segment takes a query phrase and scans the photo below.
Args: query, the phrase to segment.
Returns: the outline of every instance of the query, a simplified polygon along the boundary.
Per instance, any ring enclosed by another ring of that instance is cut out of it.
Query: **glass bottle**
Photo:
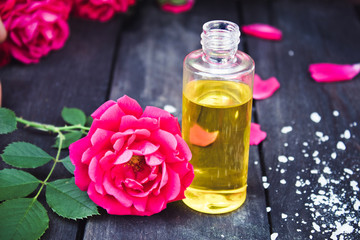
[[[246,199],[250,131],[252,105],[252,94],[255,65],[251,57],[237,49],[240,41],[240,34],[239,27],[234,23],[227,21],[217,20],[204,23],[201,38],[202,49],[193,51],[185,57],[183,69],[183,102],[182,131],[183,137],[190,147],[193,156],[191,162],[194,167],[195,179],[185,193],[184,203],[191,208],[204,213],[215,214],[230,212],[240,207]]]

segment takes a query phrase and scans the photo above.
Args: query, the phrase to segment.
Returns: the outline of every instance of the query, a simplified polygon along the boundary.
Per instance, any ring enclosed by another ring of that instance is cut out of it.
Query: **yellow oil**
[[[245,84],[228,81],[199,80],[190,82],[184,87],[183,96],[183,106],[182,129],[183,137],[190,147],[193,157],[191,162],[194,167],[195,177],[191,185],[185,192],[186,198],[183,200],[186,205],[198,211],[211,214],[216,214],[230,212],[240,207],[244,202],[246,198],[250,132],[252,99],[252,92],[249,86]],[[193,141],[190,141],[191,131],[196,124],[202,128],[205,133],[216,134],[216,139],[201,146]]]

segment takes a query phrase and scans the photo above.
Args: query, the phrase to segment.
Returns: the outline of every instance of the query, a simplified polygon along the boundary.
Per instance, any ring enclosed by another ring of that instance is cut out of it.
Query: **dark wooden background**
[[[0,70],[0,77],[3,89],[3,106],[13,110],[25,119],[58,125],[63,125],[60,114],[63,107],[79,107],[89,114],[108,99],[116,99],[125,94],[136,99],[143,107],[150,105],[162,108],[166,105],[173,105],[177,111],[173,114],[181,119],[182,62],[186,54],[200,47],[200,35],[203,23],[209,20],[222,19],[233,21],[241,25],[259,22],[271,24],[283,30],[283,41],[275,42],[242,35],[239,49],[253,56],[256,64],[256,72],[264,79],[275,75],[282,86],[270,99],[254,101],[253,121],[260,123],[269,136],[260,146],[251,146],[248,182],[248,196],[244,205],[232,213],[220,215],[208,215],[196,212],[188,208],[181,202],[172,203],[162,212],[150,217],[124,216],[112,216],[100,209],[102,215],[79,221],[66,220],[58,216],[49,209],[50,226],[41,239],[268,239],[272,238],[281,239],[341,239],[360,239],[360,194],[358,190],[360,173],[360,75],[350,82],[321,84],[313,81],[308,72],[308,65],[315,62],[352,63],[360,62],[360,8],[357,2],[308,0],[297,1],[275,0],[197,0],[193,9],[186,13],[175,15],[161,11],[154,0],[140,0],[128,13],[118,16],[106,23],[101,23],[74,18],[70,19],[71,35],[63,49],[53,52],[38,64],[26,65],[14,62]],[[31,142],[54,154],[55,150],[51,148],[54,136],[28,129],[0,137],[1,152],[11,141],[26,141]],[[46,165],[30,172],[44,180],[51,165]],[[63,166],[58,166],[52,178],[71,177]],[[313,122],[309,116],[316,111],[321,117],[320,123]],[[293,130],[285,135],[280,131],[285,126],[291,126]],[[339,141],[345,142],[346,150],[341,150],[336,147]],[[351,134],[349,140],[343,137],[345,130],[349,130]],[[279,161],[278,156],[287,156],[287,162]],[[321,139],[319,133],[328,136],[329,140]],[[333,111],[339,111],[339,117],[334,116]],[[1,162],[0,169],[8,166]],[[40,201],[45,202],[42,194]]]

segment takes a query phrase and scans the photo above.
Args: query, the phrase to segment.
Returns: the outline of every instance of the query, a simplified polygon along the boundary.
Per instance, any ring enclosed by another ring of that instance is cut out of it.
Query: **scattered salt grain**
[[[336,152],[333,152],[331,155],[332,160],[333,159],[336,159],[337,155]]]
[[[290,57],[294,56],[294,51],[293,50],[289,50],[288,52],[289,56],[292,56]]]
[[[338,117],[339,116],[339,112],[336,110],[333,111],[333,116]]]
[[[356,198],[354,205],[353,206],[355,211],[358,211],[360,207],[360,201],[357,199]]]
[[[330,168],[329,167],[325,167],[323,170],[323,172],[327,174],[331,174],[332,173]]]
[[[267,189],[270,185],[270,183],[263,183],[264,190],[265,189]]]
[[[341,141],[338,141],[337,145],[337,149],[341,150],[345,150],[346,148],[345,144]]]
[[[352,170],[348,168],[344,168],[344,172],[345,172],[351,175],[353,174],[353,171]]]
[[[308,146],[308,143],[307,142],[303,142],[303,146]]]
[[[310,118],[313,122],[318,123],[321,121],[321,117],[317,112],[313,112],[312,114],[311,112]]]
[[[282,174],[286,172],[286,170],[285,169],[281,169],[280,172]]]
[[[309,172],[312,174],[318,174],[318,170],[317,169],[313,169]]]
[[[345,130],[344,135],[345,140],[346,139],[350,139],[351,135],[350,131],[349,130]]]
[[[281,214],[282,219],[288,218],[287,217],[288,215],[284,213]]]
[[[319,232],[320,232],[320,227],[317,223],[313,222],[312,224],[314,229]]]
[[[352,190],[356,192],[357,191],[359,191],[358,183],[354,180],[353,179],[350,183],[350,186],[354,189]]]
[[[321,174],[318,180],[318,183],[320,183],[321,187],[324,187],[328,182],[327,178],[326,180],[325,177]]]
[[[292,131],[293,130],[291,126],[286,126],[282,128],[281,131],[283,134],[286,134]]]
[[[284,143],[284,147],[288,147],[288,143]]]
[[[286,156],[282,155],[279,155],[281,156],[278,156],[278,161],[284,163],[285,163],[289,160],[288,159]]]
[[[271,240],[276,240],[277,236],[278,238],[278,233],[272,233],[271,236]]]
[[[341,234],[348,233],[352,233],[354,229],[353,226],[352,226],[347,223],[343,224],[343,225],[337,221],[335,222],[336,226],[336,231],[334,232],[332,232],[332,234],[330,238],[333,240],[337,240],[338,239],[337,236]]]
[[[262,176],[262,180],[263,182],[267,182],[267,177],[266,176]]]
[[[281,179],[280,182],[282,184],[286,184],[286,180],[285,179]]]
[[[294,157],[293,156],[289,156],[288,159],[290,161],[294,161]]]
[[[271,207],[266,207],[266,211],[269,212],[271,211]]]
[[[164,108],[164,110],[170,113],[175,113],[177,110],[174,106],[170,105],[165,105]]]

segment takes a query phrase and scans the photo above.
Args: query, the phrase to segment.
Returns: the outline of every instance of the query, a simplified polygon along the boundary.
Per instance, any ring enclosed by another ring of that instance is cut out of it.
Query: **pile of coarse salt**
[[[327,239],[336,240],[353,239],[356,235],[360,240],[360,191],[359,180],[355,177],[360,175],[360,169],[359,164],[353,165],[351,169],[346,167],[331,169],[331,161],[340,161],[339,156],[343,154],[346,149],[346,141],[353,137],[349,129],[345,129],[336,141],[336,145],[333,151],[329,151],[328,146],[325,147],[325,153],[321,153],[321,149],[313,150],[309,149],[315,146],[306,141],[303,142],[301,151],[305,159],[311,157],[315,164],[309,164],[313,167],[306,169],[310,174],[309,179],[304,179],[297,175],[295,182],[295,194],[299,195],[299,200],[304,203],[304,208],[293,212],[280,213],[282,221],[293,221],[299,226],[296,230],[299,234],[306,229],[310,229],[308,239]],[[278,160],[279,164],[275,170],[283,174],[288,171],[284,166],[286,163],[288,167],[295,158],[291,156],[279,155]],[[320,145],[328,141],[330,137],[319,131],[315,131],[315,142]],[[315,123],[321,123],[321,116],[315,112],[310,114],[310,119]],[[286,126],[281,129],[281,133],[288,134],[294,130],[291,126]],[[262,180],[266,190],[269,186],[268,179],[264,176]],[[276,232],[271,235],[271,239],[274,240],[279,236]],[[337,117],[341,114],[337,111],[333,111],[333,116]],[[350,128],[356,127],[358,123],[354,122],[349,125]],[[281,179],[280,184],[286,184],[285,180]],[[271,207],[267,207],[267,212],[271,211]],[[304,168],[300,172],[305,173]],[[283,145],[287,147],[288,143]],[[310,214],[311,218],[307,218]],[[300,225],[307,225],[302,227]],[[336,180],[334,176],[337,176]]]

